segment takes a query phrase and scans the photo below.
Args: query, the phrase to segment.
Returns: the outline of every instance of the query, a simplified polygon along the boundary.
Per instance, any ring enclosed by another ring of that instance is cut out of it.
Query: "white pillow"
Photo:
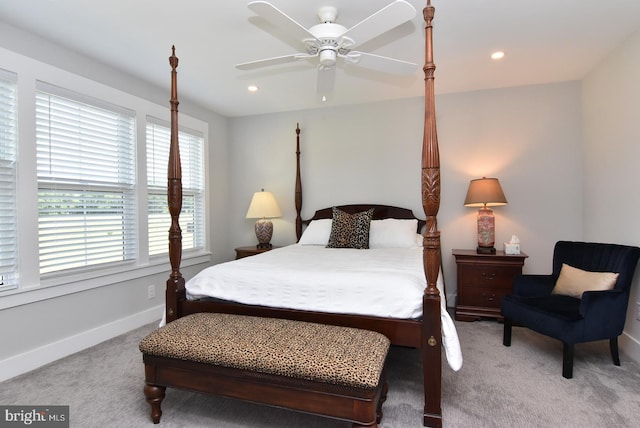
[[[416,246],[416,236],[418,223],[416,219],[391,219],[372,220],[370,225],[369,248],[408,248]]]
[[[332,219],[320,219],[311,221],[305,229],[298,243],[302,245],[317,245],[326,246],[329,240],[332,224]]]

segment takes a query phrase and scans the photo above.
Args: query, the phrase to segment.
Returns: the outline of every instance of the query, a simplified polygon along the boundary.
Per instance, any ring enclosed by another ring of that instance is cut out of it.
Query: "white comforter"
[[[212,297],[249,304],[325,312],[365,315],[394,318],[416,318],[422,316],[422,297],[426,283],[424,275],[421,247],[411,248],[385,248],[364,250],[327,248],[320,246],[306,246],[295,244],[253,256],[212,266],[202,271],[186,283],[187,299]],[[455,327],[446,309],[442,279],[441,275],[437,282],[442,300],[442,321],[443,341],[449,365],[456,371],[462,366],[462,357]]]

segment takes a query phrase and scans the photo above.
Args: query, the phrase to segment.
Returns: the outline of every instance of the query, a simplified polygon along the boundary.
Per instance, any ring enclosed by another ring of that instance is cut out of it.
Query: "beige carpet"
[[[577,427],[637,427],[640,416],[640,366],[621,354],[622,367],[612,365],[606,341],[589,344],[577,345],[573,380],[567,380],[561,377],[561,347],[560,343],[521,328],[514,328],[511,348],[502,347],[502,325],[489,321],[457,324],[465,361],[462,371],[454,372],[445,364],[443,368],[443,411],[445,427]],[[71,426],[84,428],[95,427],[151,427],[149,408],[143,397],[143,367],[137,344],[156,325],[148,325],[87,350],[0,384],[0,405],[70,405]],[[218,428],[253,427],[348,428],[349,424],[337,421],[249,403],[168,389],[163,405],[163,415],[159,427],[214,427]],[[388,362],[390,392],[383,408],[382,428],[421,427],[422,393],[419,353],[415,349],[392,348]]]

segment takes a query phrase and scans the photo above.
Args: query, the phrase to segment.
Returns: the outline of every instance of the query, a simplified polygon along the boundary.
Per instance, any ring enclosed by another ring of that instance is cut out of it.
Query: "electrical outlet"
[[[155,297],[155,285],[149,285],[148,288],[148,299],[156,298]]]

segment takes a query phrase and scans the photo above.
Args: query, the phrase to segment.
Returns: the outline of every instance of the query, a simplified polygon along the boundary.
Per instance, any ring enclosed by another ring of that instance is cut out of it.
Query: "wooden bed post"
[[[179,317],[178,310],[178,300],[183,299],[185,295],[185,282],[180,272],[182,249],[182,233],[179,224],[179,217],[182,205],[181,167],[178,136],[178,114],[177,73],[178,59],[175,55],[175,46],[172,46],[172,56],[168,59],[172,69],[171,74],[171,131],[168,170],[168,184],[167,191],[169,212],[171,216],[171,225],[169,231],[169,257],[172,271],[166,285],[166,323],[170,322]]]
[[[174,46],[169,61],[172,68],[171,77],[171,135],[168,168],[168,186],[167,193],[171,224],[169,231],[169,257],[172,271],[166,285],[166,323],[171,322],[185,314],[199,312],[220,312],[281,318],[348,326],[377,331],[387,335],[396,345],[421,347],[424,378],[424,400],[423,425],[433,427],[442,428],[441,396],[442,368],[442,342],[441,297],[437,287],[438,278],[441,268],[441,250],[440,233],[437,226],[437,216],[440,204],[440,166],[435,114],[434,78],[435,66],[433,59],[432,22],[435,10],[429,0],[423,11],[426,29],[425,64],[423,68],[425,75],[425,107],[421,178],[422,205],[426,216],[426,224],[423,236],[423,265],[426,282],[423,298],[423,317],[421,322],[416,320],[396,320],[378,317],[326,314],[317,312],[293,311],[281,308],[261,308],[257,310],[248,306],[226,303],[186,301],[185,281],[180,272],[182,249],[182,233],[178,222],[182,204],[181,170],[178,135],[177,59]],[[303,221],[301,217],[302,193],[300,174],[300,130],[299,123],[296,127],[296,177],[295,194],[297,239],[301,238]],[[327,209],[317,211],[313,218],[331,218]],[[399,218],[413,218],[413,212],[410,217],[404,214]],[[361,209],[362,205],[351,205],[356,209]]]
[[[423,69],[425,74],[425,108],[421,182],[422,192],[422,202],[427,221],[423,241],[423,259],[427,285],[423,298],[423,330],[422,347],[425,403],[423,425],[433,427],[442,427],[441,396],[441,384],[442,368],[440,363],[437,367],[429,366],[429,361],[441,361],[441,298],[436,285],[440,270],[441,251],[440,234],[437,228],[437,215],[440,204],[440,169],[439,152],[436,128],[435,111],[434,78],[435,66],[433,59],[432,22],[435,9],[428,0],[427,5],[422,11],[426,25],[425,64]]]
[[[299,123],[297,123],[296,128],[296,170],[295,193],[294,197],[295,201],[296,215],[296,231],[297,241],[299,241],[302,235],[302,219],[301,215],[302,203],[302,189],[301,184],[300,161],[300,132]]]

